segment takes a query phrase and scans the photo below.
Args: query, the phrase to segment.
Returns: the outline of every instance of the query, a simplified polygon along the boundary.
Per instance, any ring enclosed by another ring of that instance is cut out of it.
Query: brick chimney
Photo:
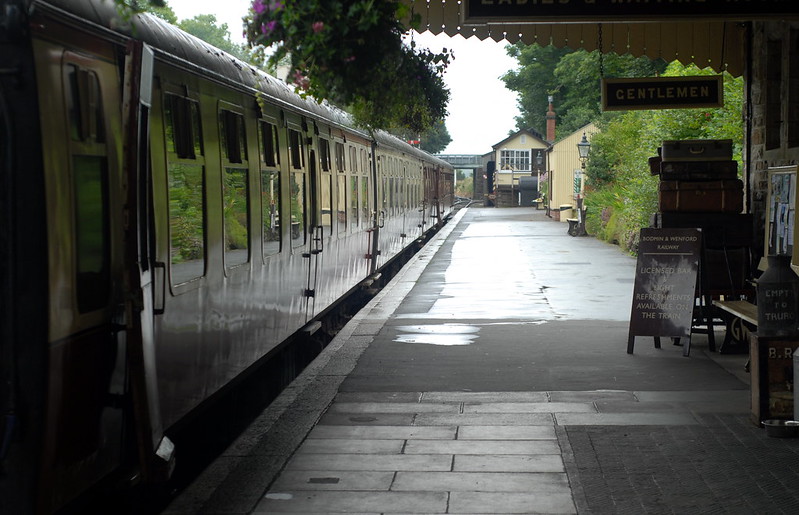
[[[550,95],[548,98],[549,105],[548,106],[548,110],[546,114],[546,139],[550,144],[554,142],[556,135],[556,114],[553,107],[553,96]]]

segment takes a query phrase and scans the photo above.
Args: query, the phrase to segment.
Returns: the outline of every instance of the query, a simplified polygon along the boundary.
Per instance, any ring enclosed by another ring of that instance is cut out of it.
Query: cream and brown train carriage
[[[355,127],[341,110],[300,98],[285,84],[147,14],[123,21],[112,2],[100,0],[2,0],[0,12],[0,324],[0,496],[3,513],[52,513],[99,487],[133,477],[148,481],[168,475],[175,453],[168,435],[224,389],[283,348],[286,341],[446,219],[451,207],[452,168],[384,133],[371,134]]]

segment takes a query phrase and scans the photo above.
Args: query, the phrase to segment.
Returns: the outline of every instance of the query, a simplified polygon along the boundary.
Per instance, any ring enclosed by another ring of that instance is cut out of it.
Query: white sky
[[[491,151],[491,146],[504,139],[515,126],[514,118],[517,114],[516,93],[507,90],[499,77],[511,69],[516,68],[516,61],[505,53],[505,42],[496,43],[491,40],[481,41],[473,37],[467,40],[458,35],[452,38],[445,35],[434,36],[429,33],[415,36],[417,43],[438,52],[443,47],[452,49],[455,57],[445,73],[445,81],[450,90],[449,115],[445,123],[453,140],[443,153],[456,154],[483,154]],[[234,42],[243,43],[241,20],[247,13],[251,0],[167,0],[180,21],[201,14],[214,14],[220,24],[227,23]]]

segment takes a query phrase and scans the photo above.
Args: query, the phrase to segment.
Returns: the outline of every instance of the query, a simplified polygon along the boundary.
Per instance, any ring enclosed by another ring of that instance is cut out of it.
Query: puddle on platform
[[[397,328],[399,333],[394,341],[400,343],[412,343],[445,346],[453,346],[468,345],[478,338],[479,327],[470,325],[460,324],[442,324],[434,325],[418,325],[400,326]]]

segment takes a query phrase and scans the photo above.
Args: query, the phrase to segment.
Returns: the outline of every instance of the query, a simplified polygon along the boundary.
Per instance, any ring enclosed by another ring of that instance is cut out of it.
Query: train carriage
[[[3,274],[0,302],[0,404],[4,417],[0,423],[0,500],[8,513],[53,513],[109,479],[120,475],[151,481],[168,476],[174,454],[169,429],[191,420],[191,414],[237,378],[272,355],[292,337],[445,219],[451,208],[452,169],[445,163],[383,133],[370,133],[354,126],[346,114],[334,107],[300,98],[285,84],[147,14],[125,22],[112,2],[101,0],[1,0],[0,5],[0,264]]]

